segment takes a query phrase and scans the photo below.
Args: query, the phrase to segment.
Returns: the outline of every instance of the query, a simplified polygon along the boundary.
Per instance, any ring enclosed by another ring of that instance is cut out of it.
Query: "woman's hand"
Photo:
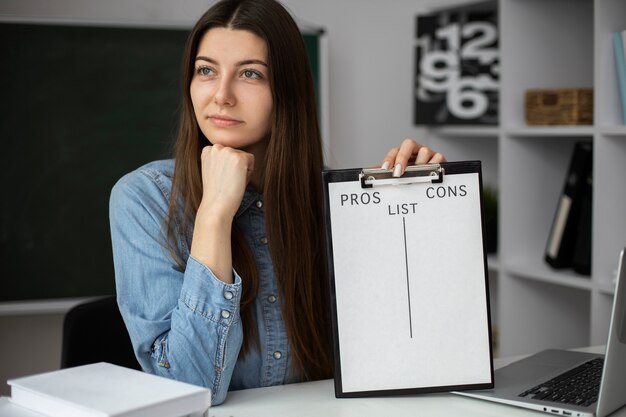
[[[411,139],[405,139],[399,147],[395,147],[390,150],[384,159],[381,165],[381,169],[389,169],[393,167],[393,177],[399,177],[403,175],[408,165],[413,164],[438,163],[445,162],[445,157],[440,153],[434,151],[426,146],[422,145]]]
[[[217,278],[229,284],[233,283],[231,241],[231,232],[233,219],[240,205],[247,185],[254,169],[254,155],[243,151],[218,145],[204,147],[201,158],[203,193],[201,202],[196,215],[190,255],[210,269]]]
[[[220,145],[204,146],[201,157],[203,193],[199,210],[199,214],[208,214],[233,219],[241,203],[245,189],[251,177],[254,167],[255,159],[253,154]]]

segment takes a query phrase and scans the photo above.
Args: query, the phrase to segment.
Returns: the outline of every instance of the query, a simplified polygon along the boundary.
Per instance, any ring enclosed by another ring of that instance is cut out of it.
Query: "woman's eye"
[[[256,79],[261,78],[261,76],[257,71],[251,70],[245,70],[243,71],[243,75],[245,78],[252,79]]]
[[[203,76],[209,76],[213,75],[213,70],[209,67],[198,67],[196,71],[198,75]]]

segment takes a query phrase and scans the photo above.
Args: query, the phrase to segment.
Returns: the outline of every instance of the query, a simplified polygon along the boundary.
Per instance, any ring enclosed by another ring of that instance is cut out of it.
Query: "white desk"
[[[348,399],[335,399],[333,380],[320,381],[238,391],[230,392],[225,403],[210,409],[209,417],[336,417],[367,417],[464,416],[499,416],[548,416],[548,414],[454,395],[445,393],[387,397]],[[518,358],[495,359],[494,364],[496,368],[504,366]],[[611,417],[626,417],[626,406],[614,413]],[[594,347],[583,350],[599,353],[604,353],[604,347]]]
[[[224,404],[210,408],[209,417],[366,417],[441,416],[497,417],[506,416],[549,416],[547,414],[444,393],[386,397],[349,399],[335,399],[334,386],[332,379],[320,381],[230,392]],[[30,413],[9,404],[6,398],[0,398],[0,417],[42,417],[38,414]],[[495,359],[494,364],[496,368],[506,365],[518,358]],[[626,417],[626,406],[614,413],[611,417]],[[604,347],[594,347],[583,350],[594,352],[604,352]]]

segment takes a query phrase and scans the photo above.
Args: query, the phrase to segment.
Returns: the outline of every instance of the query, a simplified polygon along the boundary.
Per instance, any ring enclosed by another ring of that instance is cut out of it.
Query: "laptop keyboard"
[[[600,357],[589,361],[546,382],[538,385],[520,394],[520,397],[566,404],[572,404],[585,407],[597,402],[604,358]]]

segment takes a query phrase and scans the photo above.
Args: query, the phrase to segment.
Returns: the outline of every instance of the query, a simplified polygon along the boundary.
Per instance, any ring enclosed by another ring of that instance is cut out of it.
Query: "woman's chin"
[[[264,139],[255,139],[236,137],[226,137],[222,135],[219,135],[211,137],[207,137],[209,141],[212,145],[220,145],[226,147],[243,150],[251,148],[260,143]]]

